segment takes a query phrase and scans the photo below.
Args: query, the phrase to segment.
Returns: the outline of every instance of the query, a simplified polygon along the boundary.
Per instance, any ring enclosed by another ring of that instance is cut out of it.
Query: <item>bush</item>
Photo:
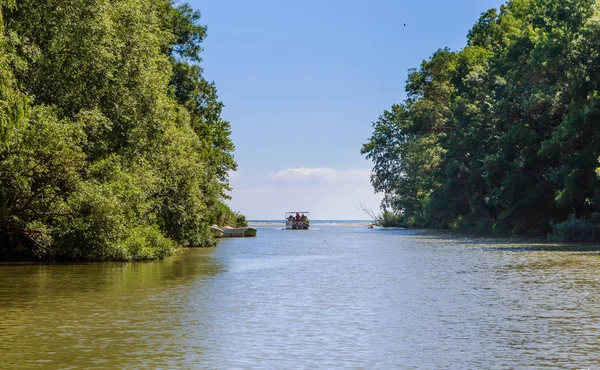
[[[232,211],[225,203],[219,202],[214,208],[213,214],[210,219],[211,220],[211,224],[215,224],[220,227],[224,226],[243,227],[247,227],[247,222],[245,216],[238,212]]]
[[[577,219],[575,215],[571,214],[565,222],[552,225],[552,234],[549,235],[549,239],[555,241],[568,241],[587,242],[594,241],[596,237],[598,226],[589,221]]]
[[[236,227],[246,227],[247,225],[246,217],[244,215],[237,213],[235,213],[236,217]]]
[[[142,260],[161,259],[170,255],[179,250],[175,242],[163,236],[156,226],[147,226],[143,227],[137,227],[129,231],[129,235],[123,244],[123,255],[116,255],[112,258],[119,260]]]
[[[401,227],[402,225],[402,215],[396,214],[392,212],[388,211],[384,211],[378,218],[378,222],[376,223],[380,226],[385,227]]]

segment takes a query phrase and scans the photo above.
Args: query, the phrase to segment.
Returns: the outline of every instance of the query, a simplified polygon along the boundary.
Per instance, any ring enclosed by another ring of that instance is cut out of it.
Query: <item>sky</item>
[[[206,80],[214,81],[225,107],[221,116],[230,122],[238,170],[231,174],[231,208],[244,214],[248,220],[283,219],[285,211],[310,211],[313,219],[361,220],[370,218],[360,209],[361,204],[378,211],[383,194],[375,194],[370,183],[372,164],[360,154],[360,149],[372,134],[372,123],[393,104],[405,99],[404,87],[409,68],[417,68],[437,50],[446,46],[456,51],[465,46],[467,34],[482,12],[505,3],[498,0],[423,0],[419,1],[383,0],[302,0],[188,0],[189,5],[202,13],[201,23],[208,27],[208,36],[204,42],[202,66]]]

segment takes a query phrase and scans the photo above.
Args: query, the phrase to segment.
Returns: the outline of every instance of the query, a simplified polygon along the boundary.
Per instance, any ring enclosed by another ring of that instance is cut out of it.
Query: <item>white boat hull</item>
[[[295,221],[288,221],[290,220],[286,221],[286,229],[291,230],[308,230],[310,226],[310,225],[308,220],[304,221],[299,221],[293,220]]]
[[[243,237],[245,232],[248,229],[246,228],[227,228],[223,229],[223,236],[226,237]]]
[[[255,228],[251,227],[244,227],[242,228],[224,228],[222,229],[223,233],[223,237],[252,237],[256,236],[256,234],[257,230]]]

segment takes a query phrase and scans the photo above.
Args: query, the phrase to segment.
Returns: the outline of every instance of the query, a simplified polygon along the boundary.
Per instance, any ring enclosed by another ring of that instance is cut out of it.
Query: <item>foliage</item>
[[[373,133],[361,152],[374,162],[372,181],[375,190],[384,193],[383,207],[392,209],[416,226],[439,228],[469,228],[520,233],[547,233],[551,221],[561,222],[574,212],[581,219],[600,211],[600,76],[596,67],[600,62],[600,4],[595,0],[511,0],[501,7],[483,13],[468,35],[467,45],[460,51],[442,49],[409,73],[406,85],[407,99],[384,112],[373,125]]]
[[[552,234],[548,236],[551,240],[564,242],[569,241],[588,242],[595,241],[598,229],[598,225],[586,220],[580,220],[576,218],[575,214],[571,214],[565,222],[552,225]]]
[[[365,204],[361,203],[358,208],[367,214],[373,221],[374,225],[385,227],[412,227],[411,220],[406,219],[402,214],[396,214],[392,212],[385,210],[380,213],[376,213],[372,208]]]
[[[378,226],[387,227],[402,227],[406,224],[403,223],[403,219],[402,215],[395,214],[389,211],[385,211],[381,213],[381,214],[378,218],[377,224]]]
[[[170,0],[116,0],[12,1],[0,0],[0,241],[3,253],[50,259],[132,260],[161,258],[177,251],[179,246],[197,246],[214,244],[209,227],[222,207],[228,188],[228,172],[236,169],[229,123],[220,117],[223,105],[218,99],[215,86],[204,79],[199,63],[206,28],[199,24],[200,13]]]
[[[215,210],[210,223],[215,224],[220,227],[224,226],[241,227],[247,227],[247,222],[245,216],[237,212],[233,212],[225,203],[220,203],[214,208]]]

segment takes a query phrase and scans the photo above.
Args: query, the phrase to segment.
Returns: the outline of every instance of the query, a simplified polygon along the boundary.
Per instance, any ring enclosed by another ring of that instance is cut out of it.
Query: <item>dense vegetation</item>
[[[224,220],[246,222],[223,203],[228,189],[228,171],[235,169],[229,123],[220,117],[223,105],[218,100],[215,86],[204,79],[200,65],[201,44],[207,31],[199,22],[200,14],[186,5],[178,5],[172,0],[0,0],[0,257],[17,256],[50,259],[106,259],[125,260],[160,258],[176,251],[179,246],[205,246],[213,244],[208,225]]]
[[[373,123],[374,133],[361,150],[374,164],[372,180],[375,190],[385,194],[383,206],[401,216],[403,225],[411,227],[464,228],[521,233],[547,233],[555,226],[555,233],[565,235],[556,226],[586,229],[598,227],[600,204],[600,0],[511,0],[500,8],[484,12],[468,34],[467,44],[461,51],[439,50],[417,70],[410,70],[406,85],[407,97],[403,103],[394,105]]]

